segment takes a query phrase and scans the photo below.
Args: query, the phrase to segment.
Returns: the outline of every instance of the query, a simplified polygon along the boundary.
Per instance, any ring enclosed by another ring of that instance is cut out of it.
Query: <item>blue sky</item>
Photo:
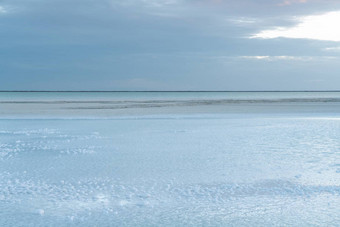
[[[336,0],[123,0],[0,0],[0,90],[340,90],[340,1]]]

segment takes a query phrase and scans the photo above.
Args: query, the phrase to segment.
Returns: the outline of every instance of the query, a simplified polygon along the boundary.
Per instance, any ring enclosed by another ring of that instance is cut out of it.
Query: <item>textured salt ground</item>
[[[337,226],[340,222],[340,169],[339,156],[340,122],[337,117],[322,117],[318,115],[314,117],[269,117],[249,114],[245,116],[223,115],[214,116],[200,115],[193,117],[173,115],[167,117],[102,120],[0,120],[0,226],[67,226],[71,225],[88,226],[176,226],[180,225],[197,226]]]

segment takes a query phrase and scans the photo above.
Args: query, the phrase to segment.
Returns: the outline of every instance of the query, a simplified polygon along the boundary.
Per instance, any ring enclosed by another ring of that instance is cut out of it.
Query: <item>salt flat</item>
[[[38,103],[39,108],[25,108],[19,105],[35,105],[31,103],[4,103],[0,105],[17,105],[9,115],[9,109],[1,109],[0,134],[0,226],[337,226],[340,222],[340,164],[339,159],[340,119],[339,104],[335,101],[322,102],[318,100],[311,102],[292,102],[222,103],[186,105],[145,106],[110,109],[77,109],[77,113],[59,104]],[[55,114],[49,105],[54,105],[61,113]],[[81,106],[89,106],[88,102],[77,103]]]

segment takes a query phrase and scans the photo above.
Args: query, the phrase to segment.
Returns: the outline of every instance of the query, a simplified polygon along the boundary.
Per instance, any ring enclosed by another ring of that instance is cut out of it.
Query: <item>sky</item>
[[[283,90],[340,90],[340,0],[0,0],[0,90],[117,90],[131,91],[216,90],[238,91]]]

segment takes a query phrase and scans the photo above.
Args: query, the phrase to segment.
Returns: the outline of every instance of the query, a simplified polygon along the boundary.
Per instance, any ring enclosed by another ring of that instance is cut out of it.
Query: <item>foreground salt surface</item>
[[[0,119],[0,226],[206,226],[340,226],[340,118],[331,114],[320,114],[315,116],[250,114],[240,115],[232,114],[165,115],[154,117],[121,118],[89,120],[15,119]]]

